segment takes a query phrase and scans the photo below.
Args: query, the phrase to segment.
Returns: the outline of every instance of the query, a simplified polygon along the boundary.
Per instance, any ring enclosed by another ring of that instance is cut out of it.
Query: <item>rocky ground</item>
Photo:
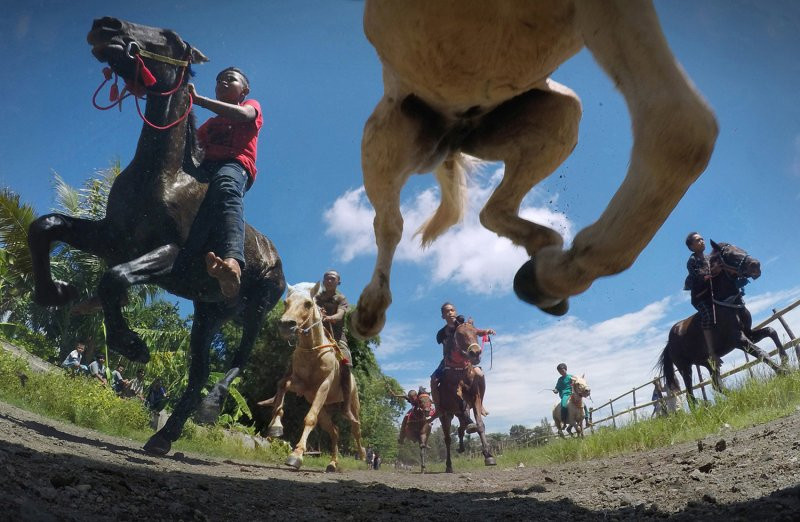
[[[639,453],[572,464],[504,469],[500,467],[450,474],[363,470],[329,474],[177,453],[161,459],[142,452],[139,443],[58,422],[0,403],[0,520],[388,520],[392,519],[451,520],[457,518],[539,520],[646,520],[667,518],[681,520],[798,520],[800,510],[800,414],[740,431],[726,431],[700,441]]]

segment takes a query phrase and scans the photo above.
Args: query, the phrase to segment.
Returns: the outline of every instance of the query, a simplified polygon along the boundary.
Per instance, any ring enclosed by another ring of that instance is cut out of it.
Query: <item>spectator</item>
[[[108,381],[106,375],[107,368],[105,365],[105,356],[102,354],[98,354],[95,361],[94,361],[89,365],[88,369],[90,376],[99,380],[104,386],[108,384]]]
[[[145,402],[148,408],[154,412],[160,412],[165,407],[168,396],[160,378],[156,378],[150,386],[147,395]]]
[[[378,452],[376,450],[373,455],[373,468],[377,471],[380,467],[381,462],[381,458]]]
[[[129,385],[131,382],[123,377],[124,367],[122,364],[118,364],[117,368],[112,372],[112,388],[117,395],[121,396]]]
[[[85,345],[79,341],[76,345],[75,350],[71,351],[62,363],[62,367],[75,372],[79,371],[84,373],[88,372],[87,366],[80,363],[85,349]]]
[[[124,392],[124,396],[129,398],[136,397],[140,400],[145,401],[144,392],[144,378],[145,372],[143,368],[137,369],[136,377],[129,381],[129,385],[127,387]]]
[[[680,388],[676,385],[675,387],[671,387],[667,390],[666,403],[666,413],[670,414],[680,409],[683,410],[683,400],[681,396]]]
[[[374,453],[372,447],[368,447],[366,453],[366,459],[367,469],[372,469],[373,465],[373,461]]]
[[[653,406],[654,410],[651,416],[656,417],[661,416],[666,414],[665,409],[665,405],[663,397],[663,389],[659,379],[654,379],[653,383],[654,387],[653,394],[652,392],[651,400],[654,401]]]

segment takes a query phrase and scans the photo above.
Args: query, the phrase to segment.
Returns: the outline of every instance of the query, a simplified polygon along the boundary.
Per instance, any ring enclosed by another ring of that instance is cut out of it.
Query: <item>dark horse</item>
[[[432,415],[433,407],[431,397],[426,391],[418,394],[416,403],[410,412],[404,417],[401,427],[398,443],[401,444],[406,439],[419,443],[420,455],[421,473],[425,473],[426,469],[426,450],[428,446],[427,442],[431,432],[431,425],[428,418]]]
[[[465,431],[462,406],[462,400],[466,402],[468,408],[473,411],[486,466],[496,465],[495,459],[490,453],[482,418],[484,414],[483,399],[485,392],[485,379],[478,366],[482,350],[477,341],[477,333],[475,327],[467,321],[456,328],[453,338],[449,343],[443,376],[439,384],[439,400],[441,404],[436,404],[442,426],[446,450],[446,472],[452,473],[450,429],[453,417],[458,416],[462,423],[458,430],[459,442],[459,452],[464,452],[463,435]]]
[[[44,306],[64,306],[78,297],[74,286],[51,278],[49,252],[53,242],[63,242],[104,259],[109,268],[101,279],[97,291],[104,315],[108,347],[133,361],[148,362],[148,346],[129,327],[121,312],[130,285],[155,284],[174,294],[194,301],[194,317],[190,340],[191,356],[188,385],[165,426],[144,445],[147,451],[165,455],[181,433],[184,423],[201,402],[201,392],[209,377],[209,352],[211,340],[225,321],[235,318],[243,323],[242,338],[231,363],[231,368],[205,399],[197,416],[202,423],[215,420],[230,383],[243,369],[267,312],[277,303],[285,288],[281,261],[271,241],[248,225],[245,234],[245,267],[239,296],[234,302],[224,300],[216,280],[207,275],[202,254],[181,251],[208,185],[196,179],[198,153],[193,115],[186,116],[192,104],[187,85],[189,64],[209,61],[202,53],[188,45],[173,31],[139,25],[108,17],[95,20],[87,37],[93,55],[125,80],[128,91],[146,96],[145,121],[132,162],[119,174],[109,193],[106,214],[102,220],[79,219],[59,214],[42,215],[29,228],[29,245],[33,261],[36,302]],[[144,88],[148,69],[156,82]]]
[[[769,326],[753,331],[751,314],[745,306],[737,280],[751,277],[755,279],[761,275],[760,262],[741,249],[731,244],[710,242],[713,248],[710,261],[713,268],[711,283],[713,290],[716,323],[714,329],[715,354],[708,354],[698,314],[678,322],[671,328],[667,344],[661,355],[658,363],[670,389],[678,387],[673,366],[675,365],[683,378],[690,404],[696,402],[692,390],[691,365],[702,365],[709,370],[715,390],[722,391],[722,386],[718,362],[719,358],[738,348],[764,362],[777,372],[782,372],[782,368],[772,361],[767,354],[754,344],[769,336],[778,348],[783,365],[788,361],[788,357],[775,330]]]

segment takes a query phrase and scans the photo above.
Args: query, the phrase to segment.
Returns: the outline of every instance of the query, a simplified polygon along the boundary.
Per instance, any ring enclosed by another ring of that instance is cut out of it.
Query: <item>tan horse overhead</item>
[[[351,321],[355,333],[369,338],[381,331],[391,299],[390,276],[393,254],[404,230],[399,200],[402,187],[412,174],[434,171],[442,193],[440,208],[420,230],[425,246],[461,219],[465,184],[462,154],[505,163],[504,178],[479,214],[484,227],[524,248],[532,258],[519,269],[513,284],[519,298],[557,316],[568,311],[567,297],[586,291],[596,278],[617,273],[631,265],[708,162],[717,136],[717,124],[710,109],[672,56],[651,2],[639,0],[582,1],[578,0],[366,0],[363,26],[383,65],[384,94],[365,126],[362,143],[362,167],[366,193],[375,210],[374,229],[378,251],[373,276],[361,295]],[[634,140],[627,176],[598,221],[577,233],[570,250],[564,250],[562,236],[549,228],[523,219],[517,214],[522,200],[533,186],[556,170],[576,146],[582,106],[576,93],[548,78],[558,66],[586,46],[622,92],[631,114]]]
[[[282,336],[296,344],[291,361],[291,367],[287,375],[279,381],[275,397],[258,403],[263,406],[272,406],[274,410],[268,431],[270,437],[280,437],[283,433],[282,418],[286,391],[291,391],[305,398],[311,406],[304,420],[304,430],[294,450],[287,459],[286,464],[298,469],[302,466],[308,436],[318,423],[329,434],[331,441],[331,460],[326,471],[336,471],[338,464],[338,429],[330,416],[343,401],[336,344],[327,334],[322,324],[322,316],[313,298],[320,290],[320,284],[302,283],[288,287],[284,314],[280,317],[279,328]],[[351,374],[350,410],[359,418],[360,407],[356,380]],[[352,421],[351,428],[359,458],[364,459],[366,454],[361,442],[360,424]]]
[[[591,389],[583,377],[578,377],[573,375],[571,381],[572,391],[567,404],[567,414],[568,418],[565,420],[561,418],[561,402],[559,401],[553,408],[552,416],[559,436],[564,437],[563,430],[565,427],[568,434],[573,435],[572,428],[575,428],[577,436],[583,438],[583,422],[585,418],[583,399],[588,398],[591,393]]]

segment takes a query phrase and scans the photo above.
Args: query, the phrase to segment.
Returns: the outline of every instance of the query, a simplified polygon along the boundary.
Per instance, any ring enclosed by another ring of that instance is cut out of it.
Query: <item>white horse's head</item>
[[[320,290],[321,284],[304,282],[287,286],[287,293],[284,303],[284,312],[279,321],[279,331],[282,337],[288,340],[295,339],[298,334],[307,335],[315,324],[322,319],[314,298]]]
[[[591,392],[590,386],[587,383],[584,376],[578,377],[573,375],[572,384],[573,393],[583,398],[587,398],[590,396]]]

